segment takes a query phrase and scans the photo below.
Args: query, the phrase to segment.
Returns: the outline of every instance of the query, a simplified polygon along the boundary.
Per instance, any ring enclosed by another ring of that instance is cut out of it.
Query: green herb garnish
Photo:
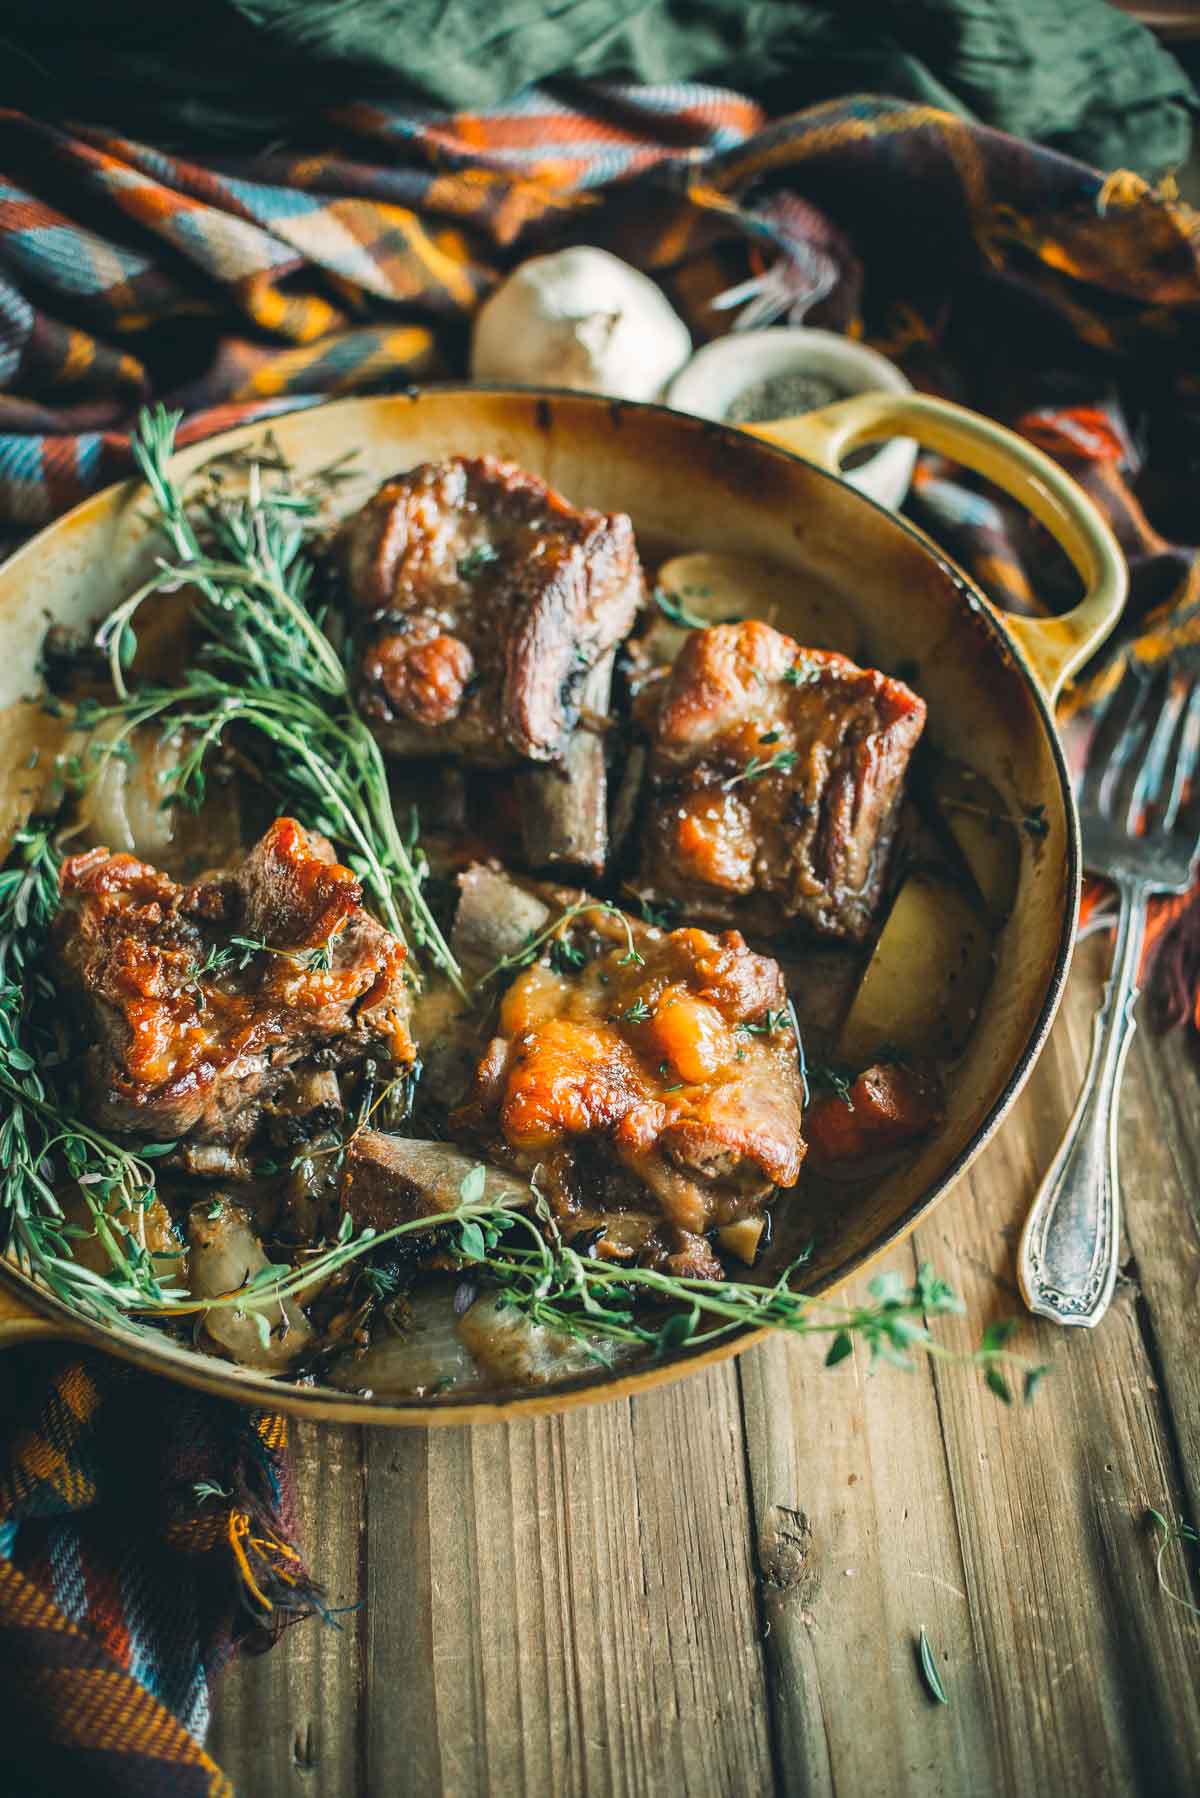
[[[655,603],[666,618],[676,625],[689,629],[708,629],[712,621],[690,611],[679,597],[668,593],[660,588],[655,588],[653,595]]]
[[[1200,1608],[1191,1599],[1176,1591],[1168,1584],[1163,1569],[1163,1559],[1168,1549],[1175,1544],[1194,1553],[1200,1545],[1200,1534],[1189,1524],[1181,1520],[1172,1523],[1159,1511],[1151,1507],[1145,1513],[1147,1519],[1153,1523],[1159,1535],[1159,1539],[1155,1561],[1155,1570],[1158,1583],[1164,1594],[1174,1602],[1195,1615],[1200,1616]]]
[[[246,499],[206,502],[194,517],[168,472],[179,416],[159,407],[141,414],[132,445],[174,556],[162,560],[156,574],[109,615],[97,634],[96,644],[107,653],[118,704],[94,708],[89,723],[120,717],[124,728],[102,750],[106,758],[141,724],[157,723],[167,734],[186,733],[186,752],[168,782],[163,801],[197,808],[205,798],[207,755],[236,726],[255,731],[275,751],[266,775],[277,796],[308,824],[339,843],[394,933],[404,936],[396,898],[403,904],[409,934],[465,997],[461,973],[423,894],[420,875],[395,820],[381,751],[353,704],[349,671],[323,627],[323,613],[309,604],[313,565],[303,553],[306,529],[315,527],[316,506],[289,489],[268,491],[253,462]],[[175,687],[127,687],[128,650],[137,613],[153,594],[195,587],[201,596],[194,619],[205,637],[197,663]]]
[[[949,1701],[942,1682],[929,1641],[926,1629],[923,1624],[920,1629],[918,1644],[918,1662],[921,1674],[931,1698],[940,1705],[947,1705]]]
[[[775,771],[787,772],[794,766],[798,758],[796,751],[787,750],[777,752],[768,758],[761,758],[756,755],[751,756],[745,767],[722,782],[723,790],[728,791],[745,781],[751,781],[762,778]]]
[[[793,1014],[789,1005],[775,1010],[768,1009],[761,1023],[740,1022],[734,1027],[736,1032],[748,1034],[769,1036],[784,1030],[795,1031]]]
[[[850,1095],[855,1077],[829,1064],[809,1064],[807,1071],[809,1079],[813,1084],[828,1087],[850,1110],[855,1109]]]
[[[481,541],[470,549],[457,563],[457,571],[460,577],[468,581],[472,581],[486,568],[499,559],[499,552],[491,542]]]

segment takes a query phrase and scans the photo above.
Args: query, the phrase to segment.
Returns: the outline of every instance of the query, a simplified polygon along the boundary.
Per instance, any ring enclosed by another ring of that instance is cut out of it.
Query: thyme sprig
[[[962,1300],[925,1264],[909,1286],[897,1274],[880,1275],[869,1284],[870,1303],[846,1305],[812,1299],[792,1290],[790,1280],[806,1257],[800,1257],[769,1286],[681,1277],[600,1258],[564,1243],[543,1200],[538,1200],[534,1215],[500,1208],[497,1217],[478,1214],[457,1230],[456,1251],[476,1279],[535,1323],[580,1342],[598,1359],[607,1361],[606,1343],[648,1349],[661,1357],[682,1347],[703,1347],[746,1327],[778,1329],[792,1335],[832,1337],[825,1365],[833,1367],[851,1353],[856,1336],[866,1346],[871,1360],[911,1369],[913,1352],[981,1367],[991,1390],[1004,1381],[1001,1364],[1027,1365],[1007,1349],[1006,1340],[985,1340],[977,1350],[962,1355],[938,1341],[929,1328],[929,1319],[963,1313]],[[642,1309],[645,1299],[671,1308],[666,1316]],[[482,1169],[476,1169],[477,1191],[483,1191]]]
[[[798,758],[796,750],[777,751],[768,757],[751,756],[745,766],[722,782],[722,790],[729,791],[744,782],[760,779],[774,772],[787,772],[793,768]]]
[[[566,934],[574,921],[590,913],[600,913],[611,917],[625,933],[625,952],[618,960],[618,966],[641,966],[645,959],[637,948],[631,923],[627,915],[613,902],[591,898],[566,906],[539,931],[530,933],[520,949],[502,957],[475,981],[477,991],[501,974],[521,970],[533,964],[543,946],[549,944],[552,961],[557,960],[559,972],[584,965],[585,956]]]
[[[1175,1603],[1195,1615],[1200,1617],[1200,1608],[1189,1598],[1168,1583],[1164,1570],[1164,1557],[1171,1547],[1177,1543],[1184,1551],[1194,1553],[1200,1545],[1200,1535],[1187,1521],[1179,1520],[1171,1522],[1155,1508],[1149,1507],[1145,1514],[1147,1520],[1153,1524],[1158,1534],[1158,1542],[1155,1560],[1155,1570],[1157,1581],[1163,1593]]]

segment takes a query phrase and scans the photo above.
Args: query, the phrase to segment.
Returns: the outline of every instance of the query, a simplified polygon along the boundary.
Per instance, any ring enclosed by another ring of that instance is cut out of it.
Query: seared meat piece
[[[415,1053],[407,1028],[409,994],[403,978],[404,946],[361,908],[362,888],[354,873],[337,863],[330,845],[289,818],[278,819],[238,869],[204,878],[186,889],[132,856],[98,848],[65,861],[62,872],[63,905],[54,931],[58,971],[87,1013],[92,1045],[86,1057],[86,1086],[90,1113],[102,1127],[162,1141],[186,1138],[185,1154],[215,1143],[235,1148],[249,1140],[266,1103],[291,1082],[289,1070],[315,1058],[325,1069],[352,1063],[369,1053],[394,1064],[411,1061]]]
[[[630,518],[574,508],[538,478],[496,458],[454,458],[414,469],[385,483],[340,532],[334,550],[362,623],[359,703],[385,750],[408,757],[452,752],[483,766],[560,760],[579,714],[581,689],[594,665],[628,633],[644,589]]]
[[[462,1181],[478,1164],[478,1159],[444,1143],[391,1136],[364,1128],[348,1144],[341,1172],[339,1192],[342,1212],[350,1214],[356,1234],[368,1225],[379,1232],[417,1218],[437,1216],[459,1205]],[[486,1168],[482,1198],[487,1202],[527,1207],[533,1200],[527,1182],[505,1171]]]
[[[631,1218],[631,1234],[614,1227],[612,1250],[659,1262],[675,1254],[717,1272],[719,1264],[693,1239],[720,1225],[754,1214],[775,1189],[796,1184],[805,1147],[801,1134],[802,1094],[797,1045],[778,964],[749,950],[736,930],[716,936],[695,928],[664,933],[596,906],[565,924],[567,954],[561,941],[513,980],[500,1002],[497,1034],[482,1057],[470,1099],[452,1115],[451,1131],[502,1164],[533,1172],[566,1229],[601,1228],[605,1214],[652,1213],[658,1220],[648,1233]]]
[[[903,684],[830,651],[806,650],[767,624],[752,621],[692,632],[667,678],[646,691],[638,714],[649,739],[650,806],[643,839],[642,886],[648,893],[681,899],[696,916],[770,930],[795,918],[823,935],[860,939],[869,931],[880,891],[907,763],[924,726],[925,704]]]

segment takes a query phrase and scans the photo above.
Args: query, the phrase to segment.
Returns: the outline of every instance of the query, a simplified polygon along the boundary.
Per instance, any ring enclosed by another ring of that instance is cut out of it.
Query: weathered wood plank
[[[746,1358],[741,1367],[776,1735],[784,1789],[804,1794],[873,1789],[911,1793],[1191,1792],[1200,1782],[1200,1716],[1193,1676],[1200,1626],[1159,1592],[1141,1519],[1147,1502],[1170,1512],[1179,1501],[1171,1422],[1159,1397],[1139,1320],[1139,1295],[1127,1281],[1105,1326],[1090,1336],[1026,1322],[1019,1346],[1056,1366],[1032,1410],[1004,1409],[970,1369],[948,1366],[863,1380],[860,1355],[830,1375],[806,1346],[774,1343]],[[1018,1311],[1012,1261],[1024,1209],[1062,1128],[1078,1083],[1103,956],[1101,944],[1085,952],[1052,1044],[1018,1111],[968,1180],[895,1263],[909,1276],[917,1259],[931,1259],[966,1297],[968,1319],[941,1326],[943,1338],[969,1351],[984,1321]],[[917,1680],[911,1646],[922,1622],[942,1655],[950,1707],[930,1707]],[[1130,1113],[1134,1168],[1153,1129],[1154,1103],[1135,1086]],[[1181,1356],[1186,1315],[1173,1291],[1165,1297],[1172,1364]]]
[[[314,1620],[293,1627],[268,1654],[236,1661],[223,1682],[208,1745],[215,1759],[231,1774],[241,1798],[346,1798],[360,1791],[358,1722],[361,1684],[360,1617],[353,1613],[342,1616],[338,1630]],[[354,1428],[292,1423],[292,1440],[300,1537],[331,1606],[354,1605],[360,1597],[360,1554],[362,1535],[362,1432]]]
[[[1063,1332],[1048,1324],[1026,1324],[1021,1343],[1055,1366],[1034,1407],[1006,1412],[974,1381],[942,1368],[935,1375],[979,1663],[996,1732],[1004,1792],[1187,1793],[1200,1784],[1200,1708],[1194,1674],[1200,1627],[1159,1591],[1142,1519],[1149,1493],[1171,1510],[1181,1502],[1172,1431],[1139,1322],[1137,1291],[1125,1281],[1103,1326],[1092,1332]],[[1104,953],[1102,944],[1083,949],[1056,1031],[1016,1115],[969,1178],[962,1193],[918,1235],[917,1251],[946,1264],[968,1304],[969,1319],[947,1329],[946,1338],[968,1349],[980,1324],[1012,1310],[1013,1251],[1025,1209],[1078,1093]],[[1143,1147],[1141,1130],[1126,1148],[1126,1165],[1135,1168]]]
[[[773,1790],[762,1669],[748,1545],[747,1497],[735,1374],[727,1366],[682,1387],[557,1419],[470,1431],[368,1436],[366,1655],[370,1673],[365,1790],[447,1795],[613,1793],[757,1794]]]
[[[937,1794],[996,1790],[991,1735],[971,1651],[971,1622],[932,1377],[924,1364],[909,1375],[890,1368],[869,1376],[861,1350],[834,1371],[825,1371],[817,1346],[774,1341],[746,1355],[741,1366],[769,1671],[782,1790],[809,1798],[846,1791]],[[932,1703],[918,1676],[914,1646],[924,1623],[954,1702],[945,1708]],[[910,1279],[915,1263],[905,1250],[890,1263]],[[971,1769],[974,1785],[962,1784],[963,1769]]]
[[[1191,1523],[1200,1522],[1200,1357],[1196,1354],[1198,1302],[1200,1298],[1200,1077],[1181,1033],[1158,1041],[1143,1030],[1133,1044],[1122,1109],[1122,1177],[1126,1203],[1125,1228],[1132,1258],[1126,1270],[1141,1294],[1140,1317],[1169,1406]],[[1161,1510],[1165,1507],[1151,1493],[1148,1501]]]

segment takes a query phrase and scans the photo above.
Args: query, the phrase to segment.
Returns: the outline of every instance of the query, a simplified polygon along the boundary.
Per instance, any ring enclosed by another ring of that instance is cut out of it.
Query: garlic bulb
[[[581,389],[636,400],[654,399],[692,355],[689,332],[654,281],[606,251],[592,247],[577,247],[530,259],[520,266],[483,305],[475,320],[471,364],[474,378]]]

